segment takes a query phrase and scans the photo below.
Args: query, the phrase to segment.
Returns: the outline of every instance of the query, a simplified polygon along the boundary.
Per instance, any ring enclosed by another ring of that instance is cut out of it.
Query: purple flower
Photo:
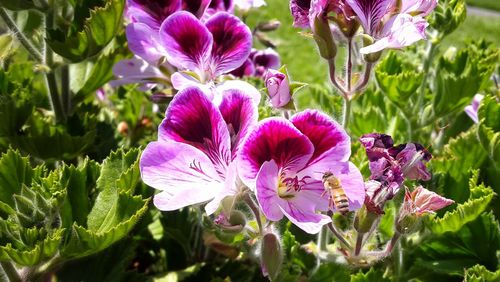
[[[363,135],[359,140],[365,147],[369,162],[369,166],[371,173],[370,181],[366,183],[367,196],[364,202],[370,210],[379,214],[383,213],[383,207],[386,201],[392,199],[399,190],[405,179],[430,181],[431,176],[426,167],[425,163],[431,159],[431,154],[421,145],[417,143],[410,143],[394,146],[392,138],[388,135],[376,133]]]
[[[259,50],[253,49],[250,56],[254,64],[255,70],[255,76],[259,76],[259,77],[264,75],[268,69],[277,69],[281,66],[280,58],[279,54],[274,50],[270,48],[263,50]]]
[[[311,0],[291,0],[290,3],[290,10],[294,20],[293,26],[299,28],[308,28],[310,27],[309,18],[309,10],[311,6]]]
[[[290,86],[288,80],[287,75],[277,70],[269,69],[266,74],[264,79],[265,83],[271,103],[274,108],[281,108],[287,105],[291,100]]]
[[[208,214],[213,213],[217,208],[221,200],[226,196],[235,194],[239,187],[235,160],[240,150],[242,141],[257,121],[257,108],[252,96],[247,93],[247,89],[225,89],[220,103],[215,103],[199,88],[192,87],[181,91],[174,97],[167,110],[165,118],[159,127],[159,136],[158,141],[149,143],[141,156],[140,165],[141,175],[144,182],[148,185],[162,191],[154,196],[154,205],[161,210],[175,210],[186,206],[210,201],[205,208]]]
[[[249,134],[242,148],[239,158],[240,177],[245,184],[254,189],[260,206],[264,214],[269,220],[278,221],[285,216],[293,223],[308,233],[317,233],[323,225],[331,221],[330,217],[316,212],[330,210],[329,195],[325,191],[322,178],[325,173],[330,172],[339,180],[349,199],[349,208],[353,210],[358,208],[362,205],[365,195],[363,179],[359,171],[353,164],[348,162],[350,154],[350,138],[338,124],[326,115],[316,111],[308,110],[295,115],[289,120],[281,118],[269,118],[260,122],[258,126]]]
[[[170,78],[163,73],[160,69],[139,58],[135,57],[134,58],[122,60],[115,64],[113,68],[113,74],[119,79],[115,80],[109,82],[112,87],[117,87],[126,84],[132,84],[137,83],[142,85],[142,89],[146,90],[152,88],[156,83],[161,82],[165,84],[170,84]]]
[[[280,58],[279,54],[274,50],[270,48],[266,48],[268,49],[262,50],[252,49],[247,60],[239,67],[230,73],[238,77],[250,76],[254,76],[261,77],[266,73],[268,69],[277,69],[281,66]]]
[[[396,49],[408,46],[422,39],[426,39],[425,30],[428,24],[422,17],[428,14],[436,6],[423,1],[411,0],[406,3],[402,4],[402,10],[398,11],[394,1],[392,0],[346,0],[358,17],[364,29],[365,33],[374,38],[375,43],[366,47],[361,48],[360,52],[364,54],[377,52],[387,48],[392,48]]]
[[[211,81],[219,75],[230,72],[240,66],[247,58],[250,52],[252,44],[252,36],[249,28],[236,17],[230,14],[224,12],[220,12],[211,17],[206,23],[203,23],[191,14],[187,12],[181,11],[175,13],[164,21],[160,29],[160,40],[166,51],[168,61],[173,65],[183,70],[188,70],[196,72],[202,82]]]
[[[479,122],[478,117],[478,110],[481,102],[484,97],[484,95],[480,94],[476,94],[473,99],[470,105],[466,106],[465,109],[464,108],[466,114],[476,123],[478,123]]]

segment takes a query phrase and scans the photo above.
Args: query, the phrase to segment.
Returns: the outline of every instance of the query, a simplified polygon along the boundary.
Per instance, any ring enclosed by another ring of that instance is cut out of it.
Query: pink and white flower
[[[262,121],[248,136],[239,155],[240,175],[243,182],[254,190],[258,201],[263,213],[269,220],[278,221],[285,216],[293,223],[306,232],[314,234],[318,232],[324,224],[331,222],[331,217],[317,212],[330,210],[328,195],[324,189],[322,178],[325,173],[330,172],[339,180],[349,199],[349,208],[353,210],[358,209],[363,203],[365,195],[363,179],[358,169],[348,161],[350,154],[350,139],[343,128],[326,115],[314,110],[308,110],[295,115],[289,120],[281,118],[269,118]]]
[[[190,87],[178,93],[168,107],[165,118],[159,127],[159,136],[157,141],[149,143],[141,156],[140,165],[141,175],[144,182],[148,185],[162,191],[154,196],[154,203],[157,208],[168,211],[195,204],[209,202],[205,208],[209,215],[217,209],[221,200],[226,196],[235,194],[238,189],[238,183],[236,161],[244,138],[257,122],[258,113],[254,98],[244,89],[224,89],[222,99],[218,104],[211,100],[200,88]]]

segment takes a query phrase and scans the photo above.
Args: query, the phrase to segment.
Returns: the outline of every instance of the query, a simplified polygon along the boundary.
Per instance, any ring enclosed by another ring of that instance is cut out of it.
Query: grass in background
[[[463,46],[467,39],[479,39],[483,38],[494,43],[498,47],[500,47],[500,17],[488,17],[473,15],[469,14],[466,19],[464,23],[456,30],[451,34],[447,36],[443,42],[443,47],[452,46],[450,45],[459,46]]]
[[[467,0],[467,2],[469,5],[492,10],[500,11],[500,1],[498,0]]]

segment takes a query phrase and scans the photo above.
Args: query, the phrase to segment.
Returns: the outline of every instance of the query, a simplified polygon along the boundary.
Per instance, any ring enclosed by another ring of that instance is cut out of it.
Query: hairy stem
[[[359,82],[355,87],[355,88],[353,92],[356,93],[362,90],[368,83],[370,79],[371,73],[374,65],[373,63],[367,62],[365,66],[365,68],[362,79]]]
[[[1,266],[2,267],[10,282],[20,282],[22,281],[20,276],[16,269],[12,264],[13,263],[9,262],[3,261],[4,262],[0,262]]]
[[[329,73],[330,79],[334,87],[338,89],[338,90],[341,94],[341,96],[345,98],[348,97],[348,93],[347,92],[339,83],[335,74],[335,60],[333,59],[329,59],[331,60],[328,60],[329,69]]]
[[[261,220],[260,211],[257,205],[257,204],[250,195],[249,193],[245,193],[245,194],[243,197],[243,199],[248,206],[252,211],[256,219],[259,229],[259,233],[262,233],[263,231],[262,223]]]
[[[349,121],[350,114],[351,110],[351,101],[348,99],[344,99],[343,111],[342,120],[342,126],[345,128],[347,128]]]
[[[437,45],[437,44],[432,41],[434,40],[429,40],[427,44],[427,47],[424,60],[423,70],[423,77],[421,85],[419,89],[416,106],[414,109],[415,111],[415,115],[420,110],[423,104],[428,76],[429,78],[429,73],[430,67],[434,57]]]
[[[354,256],[358,256],[360,254],[363,244],[363,239],[365,234],[363,233],[358,232],[357,234],[356,241]]]
[[[341,244],[347,248],[347,249],[352,250],[352,246],[350,244],[344,237],[341,231],[338,230],[332,222],[330,222],[327,226],[335,237],[338,239]]]
[[[387,245],[385,250],[385,254],[386,256],[390,255],[398,241],[401,235],[399,232],[395,232],[395,233],[388,244]]]
[[[23,46],[29,53],[38,63],[42,63],[43,62],[43,58],[42,54],[41,54],[30,40],[23,34],[14,21],[8,14],[4,8],[0,8],[0,16],[8,27],[13,33],[19,41]]]
[[[352,73],[352,38],[348,38],[348,54],[346,64],[346,85],[347,89],[346,89],[349,94],[351,94]]]

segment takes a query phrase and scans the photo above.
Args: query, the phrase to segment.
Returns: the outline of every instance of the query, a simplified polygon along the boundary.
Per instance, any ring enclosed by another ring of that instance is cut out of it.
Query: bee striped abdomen
[[[325,191],[329,193],[329,202],[330,208],[335,208],[340,213],[344,215],[349,212],[349,201],[347,196],[344,190],[341,185],[340,180],[330,173],[326,173],[323,177],[323,180]]]

